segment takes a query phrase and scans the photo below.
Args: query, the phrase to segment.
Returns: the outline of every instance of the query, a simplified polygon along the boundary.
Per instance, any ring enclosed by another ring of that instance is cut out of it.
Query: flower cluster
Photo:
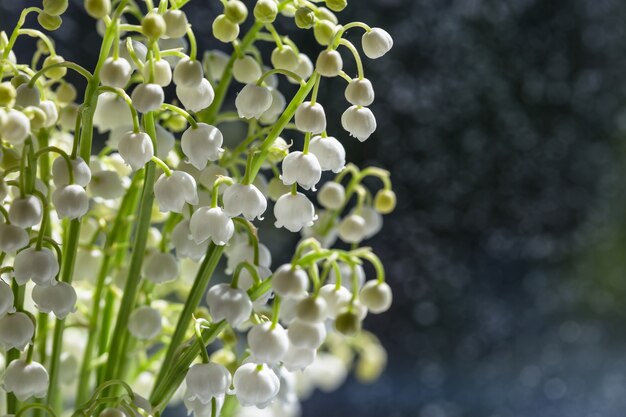
[[[361,379],[374,380],[384,367],[385,353],[375,337],[360,327],[366,315],[387,312],[393,300],[379,257],[361,243],[382,230],[382,215],[392,212],[397,201],[387,171],[373,167],[361,169],[347,162],[344,140],[366,141],[376,131],[376,120],[369,107],[374,101],[373,85],[365,76],[360,51],[346,36],[350,29],[363,31],[360,50],[371,60],[387,54],[393,43],[389,33],[356,21],[341,26],[335,13],[346,7],[346,0],[256,0],[251,15],[246,4],[238,0],[222,0],[223,11],[211,24],[216,41],[232,45],[232,56],[215,49],[199,55],[194,34],[183,7],[189,0],[145,0],[145,7],[129,0],[84,0],[84,8],[96,22],[102,39],[99,59],[93,72],[62,58],[45,32],[24,27],[27,15],[36,14],[39,25],[50,32],[60,27],[68,0],[43,0],[42,7],[25,8],[11,34],[0,32],[0,215],[0,343],[6,352],[2,389],[7,392],[6,414],[39,407],[54,415],[68,406],[82,414],[108,416],[159,415],[167,405],[181,400],[197,417],[231,415],[254,405],[281,416],[298,414],[299,399],[315,388],[335,390],[353,364]],[[256,227],[264,220],[302,236],[289,262],[276,266]],[[328,133],[325,108],[318,100],[319,88],[341,84],[344,79],[347,108],[340,118],[344,132]],[[311,31],[322,50],[312,60],[273,25],[279,18]],[[22,35],[39,38],[29,65],[17,62],[13,48]],[[78,72],[86,81],[84,100],[77,102],[77,89],[64,78],[68,70]],[[355,77],[344,72],[342,52],[347,52],[357,64]],[[225,281],[212,283],[222,257],[226,257]],[[375,193],[365,186],[366,178],[377,178],[383,185]],[[296,93],[287,98],[280,88],[283,81],[297,86]],[[106,145],[95,153],[95,131],[106,137]],[[231,89],[235,92],[234,111],[223,110]],[[268,42],[273,48],[267,60],[256,46]]]

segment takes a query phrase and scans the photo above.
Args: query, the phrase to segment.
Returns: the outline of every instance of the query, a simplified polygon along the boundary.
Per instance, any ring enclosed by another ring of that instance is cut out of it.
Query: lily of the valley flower
[[[192,401],[196,399],[205,404],[209,403],[213,397],[220,397],[226,394],[230,386],[232,377],[229,371],[222,365],[214,363],[204,363],[202,364],[195,364],[190,367],[188,371],[185,379],[187,390],[185,398]]]
[[[3,386],[6,391],[13,393],[19,401],[24,401],[31,397],[42,398],[46,396],[48,389],[49,379],[47,370],[40,363],[32,361],[28,362],[22,359],[13,361],[8,365],[5,373]]]
[[[289,342],[286,330],[279,324],[274,325],[270,322],[266,322],[255,326],[249,331],[247,339],[252,355],[255,361],[271,364],[278,363],[284,356],[289,346]]]
[[[282,174],[281,179],[285,185],[291,185],[297,182],[301,187],[307,190],[309,189],[316,190],[315,185],[320,181],[322,169],[316,156],[311,153],[305,153],[298,151],[293,151],[284,158],[282,165]]]
[[[196,243],[199,244],[209,239],[211,239],[215,245],[224,245],[230,240],[234,233],[234,224],[231,218],[219,207],[212,208],[206,207],[200,207],[195,211],[190,220],[189,224],[191,235]]]
[[[14,262],[14,278],[18,285],[24,285],[30,280],[41,286],[48,286],[54,284],[54,279],[59,271],[59,264],[53,253],[50,249],[44,247],[40,249],[30,247],[20,252],[16,256]]]
[[[231,217],[235,217],[241,214],[248,220],[252,220],[258,217],[260,221],[263,220],[262,216],[267,207],[267,200],[255,185],[249,184],[245,185],[236,183],[227,188],[223,194],[224,212]]]
[[[255,406],[262,408],[266,406],[275,398],[279,391],[280,387],[280,382],[278,377],[271,368],[262,364],[248,363],[240,366],[235,372],[233,379],[234,392],[242,406]]]
[[[206,300],[209,307],[210,314],[215,322],[225,319],[233,328],[236,328],[249,318],[252,311],[252,303],[247,293],[243,290],[231,287],[229,284],[217,284],[210,288],[206,296]]]
[[[160,212],[172,212],[181,213],[186,204],[197,205],[198,201],[197,187],[195,179],[187,173],[182,171],[173,171],[170,176],[162,174],[155,183],[154,188],[155,197],[159,205]]]
[[[239,93],[236,98],[235,103],[239,116],[240,117],[248,119],[257,119],[261,117],[265,111],[269,109],[272,103],[272,96],[271,92],[268,88],[254,84],[247,84]]]
[[[27,314],[20,312],[6,315],[0,319],[0,346],[7,351],[14,348],[23,351],[27,345],[31,343],[35,330],[33,322]]]
[[[375,117],[368,107],[351,106],[342,114],[341,121],[343,128],[352,136],[357,138],[361,142],[366,141],[376,129],[377,125]]]
[[[82,186],[75,184],[72,184],[60,187],[55,190],[52,195],[52,201],[60,218],[65,218],[74,219],[82,217],[88,212],[89,206],[89,198],[85,190]]]
[[[372,28],[371,30],[363,34],[362,39],[362,47],[365,55],[372,59],[376,59],[381,57],[387,53],[393,46],[393,40],[390,34],[386,31],[380,28]]]
[[[36,285],[33,290],[32,295],[33,300],[39,310],[44,313],[54,313],[55,317],[59,319],[63,319],[70,313],[74,312],[77,299],[77,295],[75,290],[70,284],[63,282],[58,282],[53,285],[45,286]]]
[[[299,131],[306,132],[310,132],[314,134],[318,134],[326,130],[326,118],[324,109],[320,103],[313,104],[309,101],[307,101],[298,106],[295,115],[295,124]]]
[[[154,149],[152,141],[149,135],[143,132],[136,133],[129,131],[121,137],[118,147],[120,154],[126,163],[134,170],[140,170],[145,164],[151,160],[154,155]]]
[[[223,141],[223,136],[220,130],[213,126],[203,123],[198,123],[196,128],[190,126],[183,134],[181,140],[181,147],[183,152],[193,166],[202,171],[206,166],[208,161],[214,161],[219,159],[221,148]]]
[[[340,172],[345,166],[345,150],[342,144],[335,138],[331,136],[326,137],[316,136],[310,140],[309,150],[317,159],[322,170],[329,170],[335,173]]]
[[[131,315],[128,322],[128,331],[136,338],[142,340],[152,339],[160,333],[162,329],[162,317],[158,310],[155,309],[148,306],[143,306],[136,309]]]
[[[299,192],[295,194],[288,193],[282,196],[277,200],[274,209],[274,213],[276,220],[275,225],[277,228],[284,227],[292,232],[298,232],[304,227],[308,227],[312,226],[317,218],[314,206],[306,196]]]

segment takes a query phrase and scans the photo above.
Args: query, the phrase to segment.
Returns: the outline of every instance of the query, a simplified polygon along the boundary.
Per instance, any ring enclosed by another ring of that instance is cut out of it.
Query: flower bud
[[[174,84],[186,87],[194,87],[198,86],[204,77],[202,66],[200,62],[196,60],[191,60],[188,58],[183,58],[175,65],[173,76]]]
[[[185,172],[181,171],[173,171],[169,177],[164,174],[161,175],[154,185],[154,193],[158,203],[161,212],[171,212],[182,213],[186,203],[193,205],[198,204],[198,198],[196,181],[192,176]]]
[[[2,82],[0,85],[0,106],[8,106],[14,101],[16,96],[16,91],[14,86],[9,82]]]
[[[48,390],[49,380],[48,373],[42,364],[32,361],[28,362],[24,360],[19,359],[11,362],[7,367],[5,373],[3,386],[6,391],[14,394],[19,401],[24,401],[31,397],[42,398],[46,396]]]
[[[357,333],[361,330],[361,320],[358,315],[349,309],[344,308],[343,311],[338,314],[335,320],[335,327],[338,332],[344,335],[349,336],[355,335]]]
[[[160,312],[148,306],[143,306],[136,309],[130,316],[128,323],[128,330],[131,334],[131,335],[140,340],[147,340],[155,337],[162,331],[162,318]]]
[[[377,192],[374,202],[374,206],[377,211],[382,214],[389,214],[395,209],[396,205],[396,196],[393,190],[383,189]]]
[[[386,31],[380,28],[373,28],[368,32],[364,33],[362,37],[362,47],[366,56],[372,59],[376,59],[381,57],[387,53],[393,46],[393,40],[390,34]]]
[[[213,88],[207,79],[203,78],[198,86],[190,87],[177,86],[176,91],[177,96],[186,109],[194,112],[198,112],[210,106],[214,99],[215,95]]]
[[[61,103],[71,103],[76,99],[77,95],[76,89],[73,85],[66,82],[61,82],[56,91],[57,100]]]
[[[253,405],[262,408],[269,404],[278,394],[280,389],[280,382],[278,377],[271,368],[265,365],[258,365],[254,363],[247,363],[240,366],[235,372],[233,379],[234,392],[240,404],[244,407]]]
[[[289,193],[282,196],[277,200],[274,209],[274,214],[276,219],[275,226],[276,228],[284,227],[292,232],[298,232],[304,227],[308,227],[312,226],[317,218],[313,204],[309,201],[307,197],[300,193],[293,194]]]
[[[156,40],[165,34],[166,30],[166,23],[163,17],[159,13],[155,12],[150,12],[144,16],[141,22],[142,31],[144,35],[152,40]]]
[[[320,288],[319,296],[323,298],[326,302],[327,307],[325,311],[326,317],[327,319],[334,318],[339,312],[340,308],[351,300],[352,296],[351,292],[343,286],[338,287],[334,284],[326,284]]]
[[[314,134],[318,134],[326,130],[326,119],[324,109],[320,103],[311,104],[310,100],[299,105],[295,114],[295,122],[297,129],[303,132],[310,132]]]
[[[66,67],[61,66],[54,68],[45,71],[45,76],[53,80],[58,81],[66,75],[67,71]],[[65,62],[64,58],[59,55],[51,55],[46,58],[43,63],[43,68],[53,65],[58,64]]]
[[[43,0],[43,8],[44,12],[50,15],[57,16],[63,14],[67,10],[68,6],[68,0]]]
[[[303,29],[309,29],[314,26],[316,19],[314,11],[307,7],[299,7],[295,13],[295,22],[297,27]]]
[[[383,223],[382,215],[371,206],[363,206],[361,209],[360,215],[364,218],[365,222],[365,234],[364,238],[367,239],[372,237],[378,233],[382,229]]]
[[[368,106],[372,104],[374,100],[375,94],[371,82],[367,79],[364,78],[362,79],[355,78],[350,82],[346,88],[345,93],[345,97],[347,101],[354,105],[359,106]]]
[[[330,170],[338,174],[345,166],[345,150],[342,144],[335,138],[330,136],[326,137],[316,136],[311,139],[309,147],[309,151],[316,156],[322,170]]]
[[[254,360],[265,363],[272,364],[277,363],[282,360],[289,346],[289,341],[286,330],[279,324],[273,326],[271,322],[266,322],[252,327],[248,334],[247,339]]]
[[[237,39],[237,37],[239,34],[239,26],[231,21],[223,14],[218,16],[213,22],[212,27],[214,37],[220,41],[225,43],[229,43]]]
[[[154,155],[154,151],[152,141],[149,135],[143,132],[135,133],[130,131],[125,134],[121,138],[118,146],[119,154],[130,167],[134,170],[140,170],[145,164],[151,160]]]
[[[29,241],[28,233],[22,228],[8,223],[0,224],[0,251],[9,253],[13,253],[22,248],[28,245]]]
[[[124,88],[128,83],[132,74],[132,68],[129,62],[123,58],[119,58],[115,59],[109,56],[104,62],[101,68],[100,75],[101,81],[103,85],[113,87]]]
[[[334,77],[339,75],[342,70],[343,66],[343,62],[341,56],[339,52],[335,50],[326,50],[321,52],[318,56],[316,63],[316,69],[320,75],[327,77]]]
[[[253,12],[255,19],[263,23],[271,23],[275,20],[278,13],[278,8],[276,2],[273,0],[258,0],[254,8]]]
[[[200,170],[204,169],[209,161],[214,161],[219,160],[221,148],[223,141],[223,136],[220,130],[213,126],[203,123],[198,123],[196,127],[190,127],[182,134],[181,143],[181,147],[183,152],[193,166]]]
[[[30,133],[30,121],[26,115],[19,111],[12,109],[7,112],[2,123],[2,127],[0,134],[3,140],[13,145],[19,145],[23,143]]]
[[[32,195],[26,196],[14,199],[9,210],[9,221],[13,224],[25,229],[39,224],[42,218],[42,208],[41,201],[36,197]]]
[[[238,0],[228,0],[225,5],[224,9],[224,13],[227,18],[232,22],[238,24],[242,23],[247,19],[248,12],[247,8],[243,2]]]
[[[326,6],[331,10],[335,12],[339,12],[343,10],[347,5],[347,0],[325,0]]]
[[[239,117],[250,119],[254,118],[258,119],[265,111],[269,109],[272,103],[272,95],[269,89],[255,84],[246,84],[237,96],[235,102]]]
[[[314,69],[313,64],[309,57],[301,52],[298,56],[298,62],[296,66],[292,71],[299,75],[302,79],[306,81],[311,76]],[[295,84],[298,82],[291,77],[287,77],[288,82]]]
[[[318,7],[316,11],[316,16],[319,20],[323,21],[327,21],[331,22],[335,24],[338,24],[338,19],[336,15],[332,11],[325,7]]]
[[[111,0],[85,0],[84,5],[87,12],[90,16],[96,19],[100,19],[104,17],[110,13],[111,9]]]
[[[91,181],[91,170],[84,160],[80,157],[76,157],[75,159],[71,159],[71,164],[73,173],[74,183],[84,187]],[[69,185],[69,176],[68,165],[66,161],[63,157],[58,157],[53,161],[52,168],[52,177],[55,184],[58,187]]]
[[[291,187],[284,184],[280,179],[275,177],[270,180],[268,190],[269,198],[273,200],[273,201],[277,201],[281,196],[290,192]]]
[[[26,111],[30,118],[31,128],[33,130],[37,130],[43,128],[46,122],[46,115],[44,111],[37,106],[31,106],[27,107],[25,111]]]
[[[326,328],[324,322],[308,322],[300,319],[296,319],[290,324],[287,332],[291,344],[297,347],[312,349],[317,349],[323,343],[326,336]]]
[[[173,38],[180,38],[185,36],[188,26],[188,22],[186,14],[182,10],[178,9],[179,10],[168,10],[163,14],[163,18],[166,24],[166,29],[165,33],[168,37]]]
[[[327,181],[321,188],[317,195],[318,202],[325,208],[331,210],[337,210],[344,206],[343,205],[345,201],[345,188],[340,184],[336,182],[332,181]]]
[[[77,299],[76,291],[70,284],[63,282],[58,282],[54,285],[46,286],[35,285],[32,294],[32,298],[35,303],[38,310],[44,313],[53,313],[57,319],[64,319],[70,313],[76,311],[75,307]]]
[[[190,231],[192,236],[196,243],[201,243],[210,238],[215,245],[225,245],[231,239],[234,232],[234,224],[231,218],[223,212],[221,208],[201,207],[195,211],[190,220]]]
[[[329,45],[333,38],[336,32],[336,24],[331,21],[327,20],[320,20],[318,19],[315,24],[314,29],[314,36],[316,40],[320,45],[325,46]]]
[[[310,365],[315,361],[317,350],[303,347],[298,347],[290,343],[288,350],[282,360],[283,364],[288,371],[293,372],[299,371],[304,369]]]
[[[381,282],[374,280],[366,282],[361,290],[359,296],[362,303],[373,313],[377,314],[382,313],[388,310],[392,303],[392,292],[390,286],[385,282]]]
[[[40,102],[40,93],[36,86],[31,87],[28,83],[24,83],[17,87],[16,92],[15,105],[23,107],[34,106],[38,106]]]
[[[317,297],[313,296],[302,299],[297,305],[296,310],[297,316],[299,320],[307,322],[319,322],[323,321],[326,317],[326,311],[327,305],[325,299],[322,297]]]
[[[166,87],[171,83],[172,79],[172,70],[169,62],[164,59],[160,59],[158,60],[153,60],[152,64],[149,63],[144,66],[142,75],[145,81],[150,80],[150,73],[153,69],[152,75],[152,79],[153,83],[158,85],[162,87]]]
[[[62,17],[49,14],[45,12],[37,14],[37,20],[40,25],[45,29],[49,31],[55,31],[61,26],[62,22]]]
[[[135,87],[131,95],[133,105],[137,110],[138,112],[145,113],[152,111],[158,110],[164,102],[164,93],[162,88],[159,84],[141,83]]]
[[[52,201],[56,209],[59,218],[66,218],[73,219],[80,218],[86,214],[89,208],[89,199],[84,188],[76,184],[70,184],[72,185],[63,186],[55,190],[52,195]]]
[[[244,184],[235,183],[227,188],[223,195],[224,212],[231,217],[235,217],[241,214],[247,219],[251,221],[258,217],[260,221],[263,220],[262,215],[265,211],[267,207],[267,202],[264,196],[257,187],[251,184],[244,185]]]
[[[204,363],[200,364],[195,364],[190,367],[185,378],[187,389],[186,399],[191,400],[199,399],[202,402],[209,403],[213,397],[224,396],[230,387],[231,381],[231,376],[229,371],[222,365],[214,363]]]
[[[242,58],[237,58],[233,65],[233,76],[238,82],[248,84],[254,83],[261,77],[262,73],[261,67],[258,63],[251,55],[246,55]]]
[[[22,351],[31,343],[35,330],[34,324],[30,317],[26,314],[21,312],[10,314],[8,314],[1,318],[0,319],[0,346],[7,351],[14,348]],[[5,381],[5,389],[6,387],[6,379]]]
[[[148,280],[156,284],[159,284],[175,280],[178,276],[179,270],[179,266],[173,254],[154,251],[146,257],[142,266],[142,275]]]
[[[297,66],[299,57],[290,45],[284,45],[281,47],[277,47],[272,51],[271,58],[271,62],[274,68],[279,69],[283,69],[293,71]]]
[[[285,185],[291,185],[297,182],[301,187],[307,190],[311,189],[314,191],[316,190],[315,186],[319,181],[321,177],[321,167],[315,155],[310,153],[309,154],[305,154],[299,151],[295,151],[286,156],[283,161],[281,178]]]
[[[38,107],[45,115],[45,120],[42,127],[48,128],[53,127],[57,122],[59,117],[57,108],[55,103],[51,100],[44,100],[40,102]]]
[[[365,235],[365,221],[363,217],[359,215],[355,214],[350,214],[343,219],[340,224],[338,230],[339,236],[344,242],[349,243],[357,243],[363,240]]]
[[[277,295],[284,298],[298,298],[305,295],[309,285],[309,278],[307,273],[299,266],[294,267],[290,264],[284,264],[276,270],[272,279],[272,288]]]
[[[218,81],[221,79],[225,69],[228,64],[229,59],[229,55],[219,50],[210,50],[205,52],[203,56],[203,67],[206,74],[208,78],[214,81]],[[235,66],[233,66],[233,76],[234,74],[234,70]]]
[[[18,285],[24,285],[30,280],[39,285],[44,286],[48,286],[53,284],[55,278],[59,271],[59,264],[51,250],[44,248],[38,250],[35,248],[27,248],[16,255],[14,262],[14,278]]]
[[[237,327],[249,318],[252,311],[252,303],[249,297],[245,291],[237,288],[233,288],[228,284],[223,283],[212,286],[207,293],[206,297],[206,301],[208,305],[211,316],[215,323],[224,319],[234,328]]]
[[[141,42],[133,39],[131,42],[132,48],[137,58],[140,62],[145,63],[147,55],[147,46]],[[127,45],[126,39],[120,40],[119,49],[119,53],[120,57],[127,60],[130,64],[133,69],[137,69],[136,65],[131,57],[129,49]]]
[[[368,107],[350,106],[343,114],[341,118],[341,122],[344,129],[349,132],[350,136],[356,137],[361,142],[365,141],[376,129],[377,125],[375,117]]]
[[[24,74],[19,74],[14,76],[11,80],[11,84],[16,88],[25,83],[29,83],[29,77],[28,77]]]

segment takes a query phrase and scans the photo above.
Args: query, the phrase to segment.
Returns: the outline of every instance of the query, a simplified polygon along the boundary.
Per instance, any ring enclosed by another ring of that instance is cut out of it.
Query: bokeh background
[[[397,210],[385,219],[385,231],[368,242],[384,260],[396,298],[389,314],[368,317],[365,326],[379,335],[389,354],[388,368],[376,384],[360,385],[351,377],[336,393],[316,393],[304,406],[303,416],[418,417],[602,417],[623,416],[626,405],[626,179],[624,138],[626,129],[626,3],[618,0],[354,0],[340,16],[341,21],[361,20],[386,29],[394,36],[394,50],[378,61],[366,61],[366,72],[378,94],[372,108],[378,119],[378,131],[364,145],[345,137],[349,161],[390,169],[399,200]],[[62,29],[54,35],[62,55],[91,68],[96,61],[94,22],[83,13],[78,2],[73,0]],[[220,47],[210,34],[210,24],[220,4],[216,1],[193,1],[186,8],[203,49]],[[346,106],[337,83],[322,86],[320,100],[327,108],[331,133],[341,134],[339,116]],[[35,1],[0,0],[0,29],[12,27],[21,8]],[[307,51],[318,51],[310,34],[291,28],[290,36]]]

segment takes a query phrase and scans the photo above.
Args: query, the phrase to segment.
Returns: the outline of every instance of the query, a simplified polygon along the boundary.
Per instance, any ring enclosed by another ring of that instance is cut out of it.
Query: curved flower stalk
[[[94,69],[84,68],[59,56],[48,33],[59,28],[69,0],[42,0],[40,7],[25,8],[11,33],[0,32],[0,216],[0,341],[7,351],[3,385],[7,393],[6,414],[19,414],[31,409],[54,415],[160,415],[167,406],[181,401],[197,416],[236,415],[243,406],[292,411],[299,406],[295,385],[332,389],[340,385],[354,362],[359,379],[374,380],[385,366],[385,352],[375,337],[360,328],[365,316],[388,311],[393,297],[380,259],[362,243],[382,230],[383,215],[394,210],[396,202],[388,172],[376,167],[359,168],[346,162],[345,141],[375,136],[374,89],[364,73],[360,50],[347,38],[349,28],[363,30],[359,48],[371,60],[385,55],[394,44],[389,33],[361,22],[339,24],[339,12],[348,5],[345,0],[258,0],[250,4],[237,0],[222,0],[223,11],[212,22],[214,42],[228,43],[233,52],[199,51],[184,0],[131,2],[127,0],[84,0],[83,6],[103,37]],[[276,266],[256,227],[264,221],[301,236],[290,263]],[[324,51],[310,56],[274,26],[277,19],[311,31]],[[328,114],[317,96],[321,84],[345,86],[346,111],[342,115]],[[17,61],[13,50],[24,35],[40,39],[28,65]],[[246,125],[244,137],[226,138],[220,127],[224,122]],[[68,70],[85,78],[85,97],[77,99],[76,88],[66,78]],[[94,154],[93,128],[108,136],[107,146]],[[210,282],[225,255],[227,282]],[[299,87],[291,97],[280,90],[279,77]],[[327,132],[328,118],[340,120],[345,131]],[[364,184],[367,177],[379,178],[383,188],[371,191]],[[346,74],[343,63],[350,59],[356,61],[356,74]],[[24,27],[30,13],[36,15],[40,29]],[[324,366],[337,370],[333,379],[317,375]],[[269,42],[272,52],[264,57],[255,45]],[[222,347],[209,356],[207,346],[219,338]],[[363,264],[371,263],[376,276],[367,278]],[[247,354],[236,348],[238,338],[247,342]],[[333,172],[335,178],[322,182],[323,171]],[[226,101],[236,112],[222,110]]]

